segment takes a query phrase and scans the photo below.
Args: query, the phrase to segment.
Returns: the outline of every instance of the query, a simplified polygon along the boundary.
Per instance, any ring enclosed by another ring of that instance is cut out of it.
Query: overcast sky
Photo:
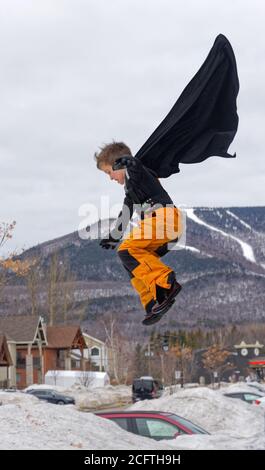
[[[265,174],[264,170],[265,42],[264,27],[265,5],[262,0],[235,0],[231,1],[197,0],[61,0],[0,0],[0,161],[1,165],[0,196],[1,209],[0,220],[5,221],[17,220],[15,236],[9,248],[22,249],[76,230],[80,221],[78,210],[83,203],[99,204],[101,195],[110,195],[112,205],[123,201],[124,188],[115,182],[110,182],[105,174],[96,169],[93,155],[100,145],[113,139],[125,141],[136,152],[168,112],[184,88],[204,61],[217,35],[222,32],[230,40],[236,56],[240,82],[238,109],[240,120],[238,133],[230,148],[230,153],[237,152],[237,159],[212,158],[200,164],[181,166],[181,173],[161,181],[177,204],[200,206],[239,206],[264,205]]]

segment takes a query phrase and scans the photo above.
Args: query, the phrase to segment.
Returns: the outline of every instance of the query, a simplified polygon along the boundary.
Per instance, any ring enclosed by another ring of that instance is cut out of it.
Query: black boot
[[[152,300],[150,301],[149,302],[145,307],[145,310],[147,315],[151,313],[153,306],[155,306],[156,302],[154,299],[150,299]]]
[[[152,312],[155,314],[162,314],[162,315],[167,312],[170,307],[171,309],[171,307],[175,300],[175,298],[181,290],[182,286],[176,281],[174,271],[172,275],[171,272],[168,277],[168,281],[171,285],[170,289],[166,289],[166,293],[165,298],[162,302],[157,305],[156,305],[152,308]]]
[[[145,307],[146,314],[143,321],[142,322],[143,325],[148,325],[151,317],[153,317],[152,308],[158,303],[153,299],[151,299],[151,300]]]

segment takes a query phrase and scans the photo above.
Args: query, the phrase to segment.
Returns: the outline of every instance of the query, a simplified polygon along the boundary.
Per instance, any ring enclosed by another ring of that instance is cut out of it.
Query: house
[[[104,341],[103,341],[83,332],[83,336],[86,343],[87,348],[84,353],[86,358],[90,360],[93,370],[101,371],[108,371],[108,364],[109,354],[108,349]]]
[[[66,325],[46,326],[42,317],[34,316],[24,316],[18,315],[16,316],[0,317],[0,330],[5,334],[8,347],[12,360],[13,365],[9,366],[10,372],[10,386],[16,386],[19,388],[23,388],[34,383],[44,383],[44,376],[48,370],[85,370],[88,361],[84,358],[84,351],[86,344],[79,325]],[[74,350],[79,351],[79,362],[73,361],[70,354]]]
[[[264,345],[257,342],[248,344],[242,340],[240,343],[228,349],[229,355],[226,360],[226,370],[223,371],[221,379],[225,381],[234,380],[232,381],[244,380],[249,375],[251,370],[256,373],[257,377],[261,378],[265,376],[265,358],[260,356],[264,349]],[[203,355],[208,349],[201,349],[194,351],[194,362],[192,380],[197,382],[199,382],[202,377],[206,383],[211,383],[210,371],[204,368],[203,361]]]
[[[86,364],[89,362],[85,359],[84,352],[86,345],[80,326],[72,325],[57,325],[55,326],[47,326],[46,330],[47,338],[47,344],[44,349],[45,367],[45,373],[49,370],[83,370],[87,369]],[[73,351],[78,351],[79,355],[78,360],[73,356]]]
[[[6,338],[5,335],[4,335],[0,333],[0,388],[8,388],[10,385],[10,368],[13,364],[10,352],[9,351]]]
[[[237,359],[238,369],[241,370],[243,369],[244,375],[248,374],[259,379],[264,380],[265,376],[265,357],[261,355],[262,351],[264,354],[264,345],[259,343],[257,340],[255,343],[248,343],[241,341],[240,345],[235,345],[234,348],[236,349],[238,357]]]
[[[41,383],[44,373],[44,368],[43,347],[47,344],[44,323],[41,317],[29,316],[22,316],[18,315],[16,316],[0,317],[0,329],[7,337],[7,342],[12,358],[13,364],[11,367],[10,382],[10,386],[17,386],[18,388],[22,388],[29,384],[36,383]]]

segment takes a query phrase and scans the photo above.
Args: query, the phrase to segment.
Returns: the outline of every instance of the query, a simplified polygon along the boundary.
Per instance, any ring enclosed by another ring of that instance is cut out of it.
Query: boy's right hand
[[[131,156],[124,156],[117,159],[112,166],[113,171],[114,170],[118,170],[137,165],[133,157]]]

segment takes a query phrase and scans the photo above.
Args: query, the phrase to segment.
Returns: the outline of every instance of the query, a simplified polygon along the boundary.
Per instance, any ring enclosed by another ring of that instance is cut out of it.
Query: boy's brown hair
[[[113,141],[112,143],[104,145],[103,147],[100,147],[100,152],[95,152],[94,157],[97,163],[97,168],[100,169],[102,164],[108,164],[112,166],[113,164],[119,157],[127,155],[132,155],[130,148],[124,143],[122,142],[117,142]]]

